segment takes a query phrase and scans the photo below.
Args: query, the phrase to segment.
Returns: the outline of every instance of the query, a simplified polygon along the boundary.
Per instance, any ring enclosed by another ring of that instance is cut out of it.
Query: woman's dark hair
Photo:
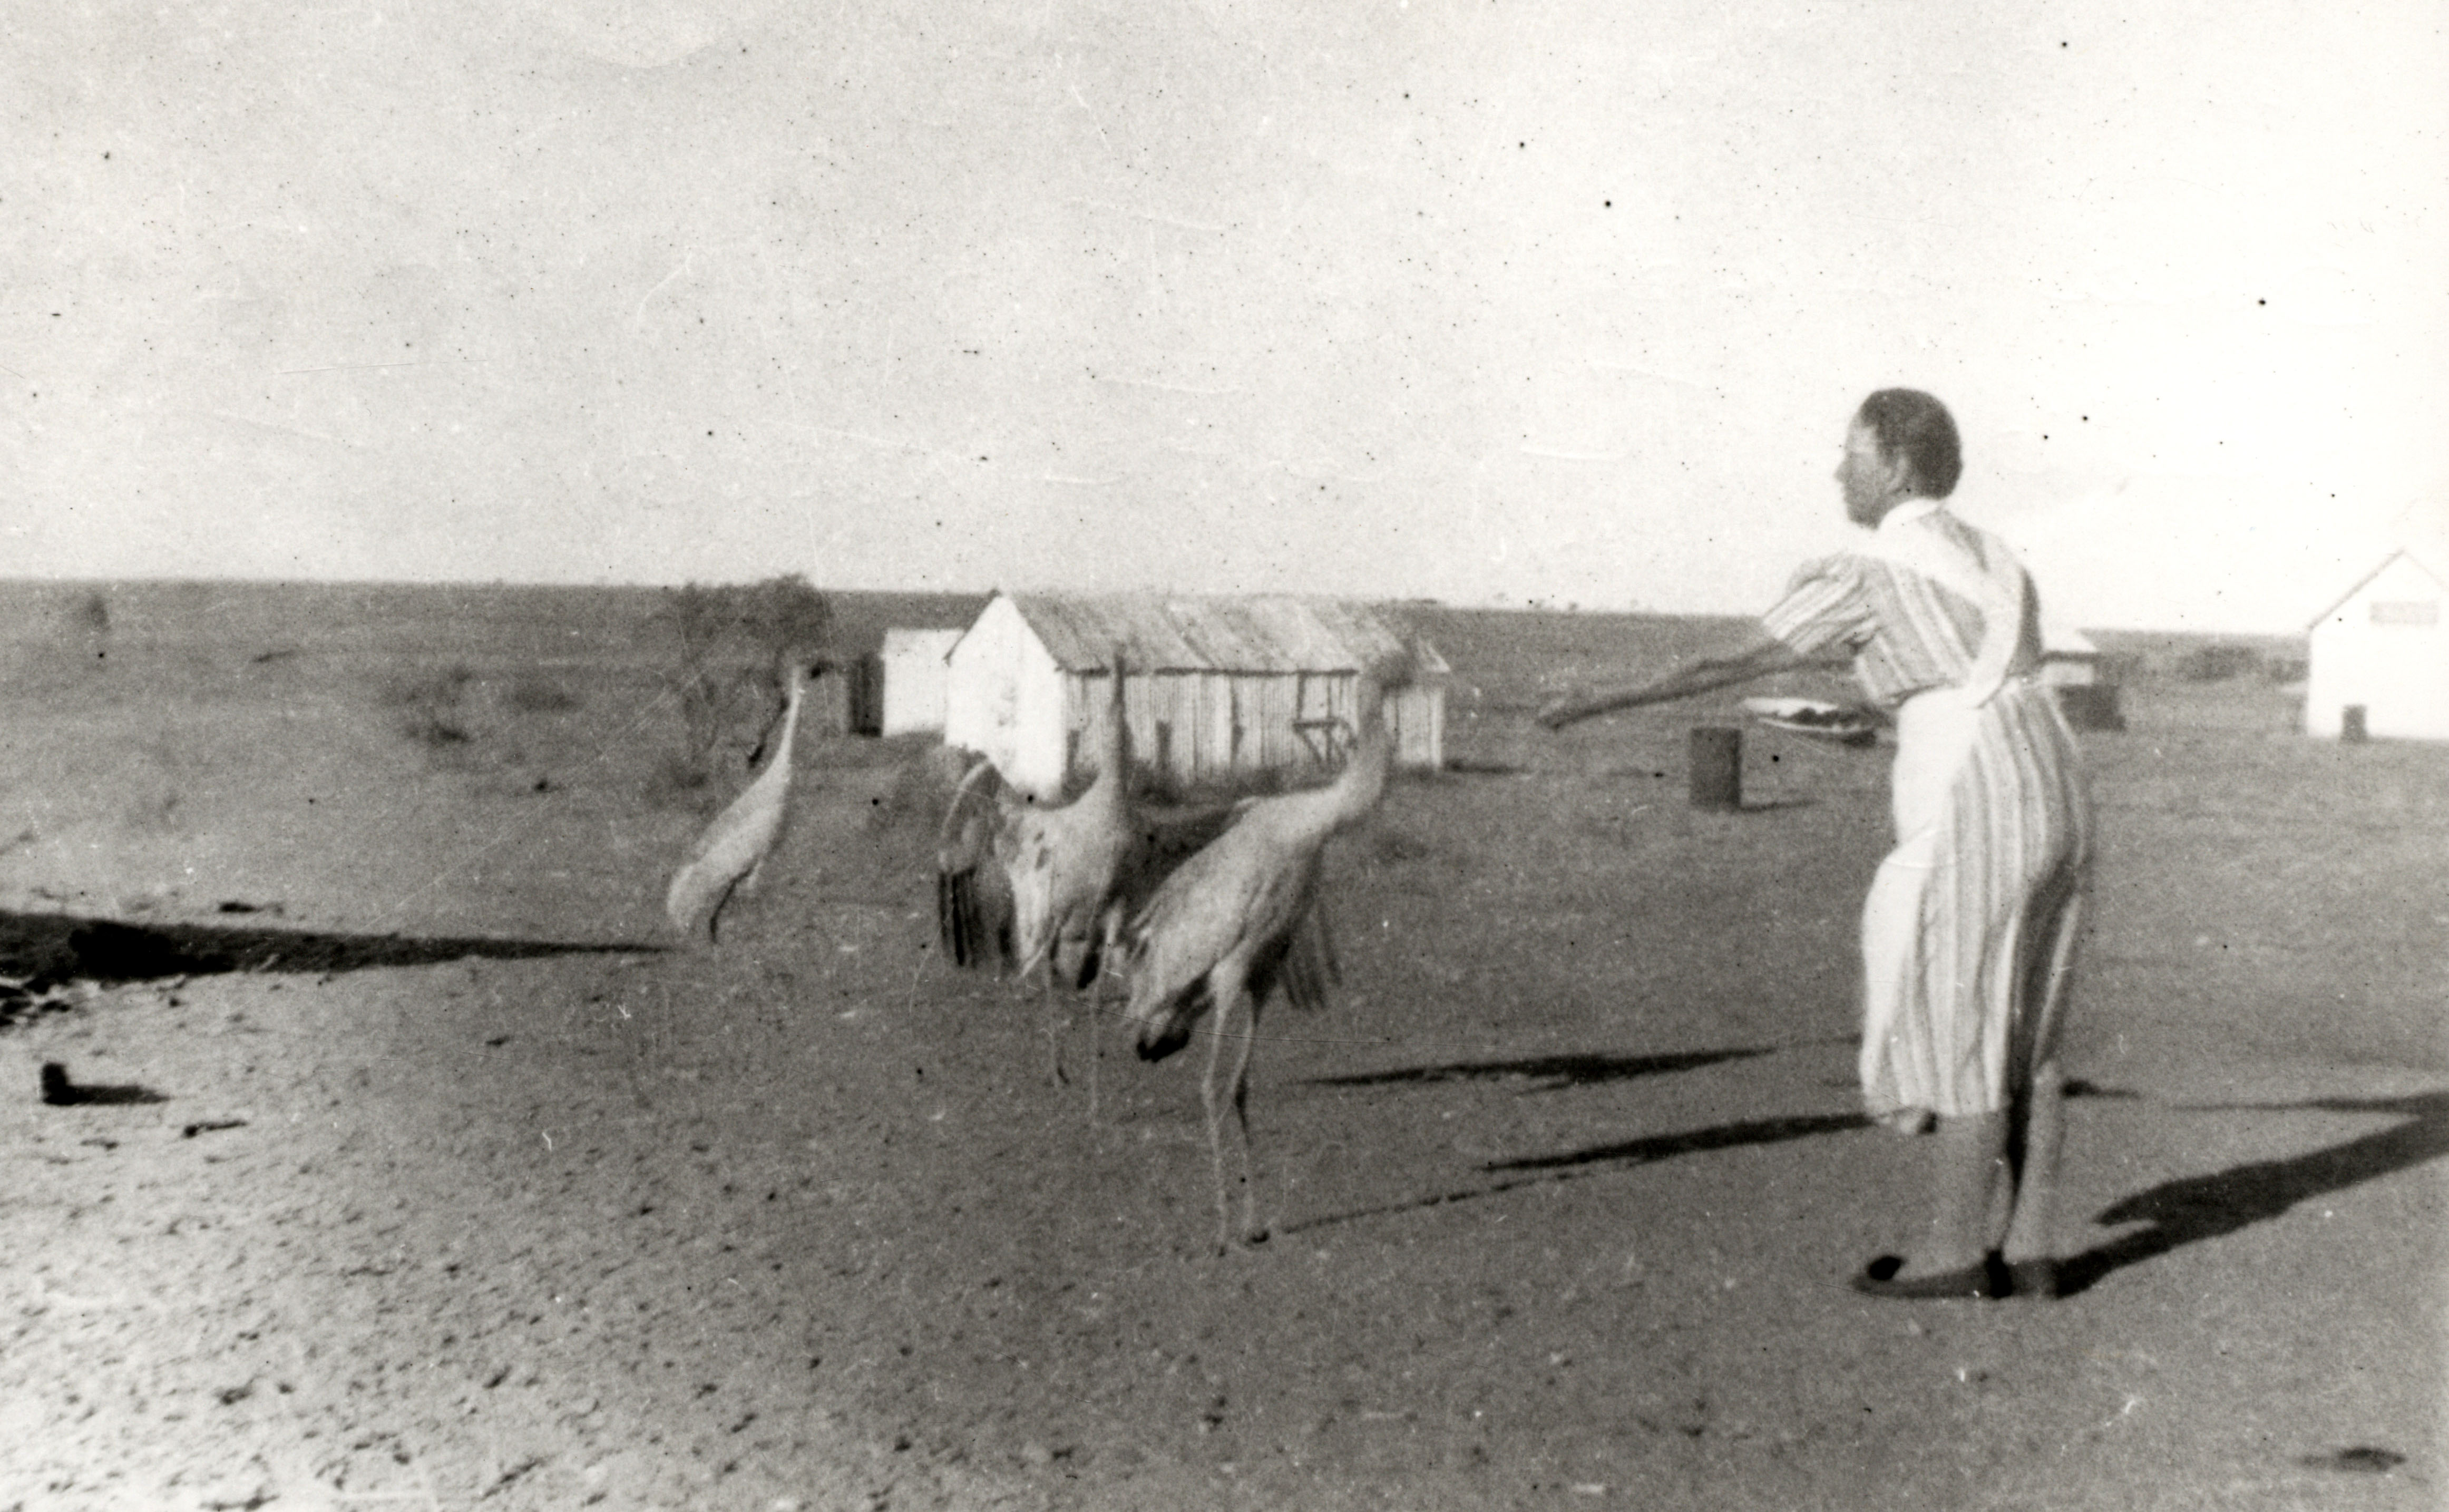
[[[1858,412],[1857,419],[1873,433],[1884,456],[1902,456],[1910,464],[1920,495],[1943,499],[1954,490],[1963,469],[1957,429],[1944,405],[1929,394],[1908,389],[1884,389],[1868,396]]]

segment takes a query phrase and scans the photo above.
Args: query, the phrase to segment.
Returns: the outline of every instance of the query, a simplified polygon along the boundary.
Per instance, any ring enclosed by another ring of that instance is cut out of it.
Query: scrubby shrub
[[[402,711],[395,727],[413,744],[431,749],[441,750],[464,746],[473,742],[472,732],[445,712],[434,708],[416,708]]]
[[[87,590],[56,603],[51,610],[55,644],[60,665],[81,664],[84,671],[106,669],[112,625],[107,595],[99,588]]]
[[[70,610],[71,622],[76,631],[90,646],[97,649],[106,646],[112,625],[106,595],[97,588],[81,594]]]
[[[411,743],[431,750],[450,749],[472,743],[473,737],[461,713],[467,690],[476,678],[472,669],[456,664],[437,670],[397,677],[385,684],[380,692],[381,702],[395,710],[395,727]]]
[[[521,713],[541,713],[566,711],[580,707],[580,698],[559,683],[536,673],[524,673],[514,679],[503,695],[504,702],[511,710]]]
[[[695,810],[705,808],[712,772],[703,764],[692,764],[678,753],[667,753],[658,761],[645,783],[645,795],[649,805],[656,808]]]
[[[174,788],[163,787],[142,792],[127,804],[123,814],[123,822],[127,829],[138,834],[171,834],[181,830],[182,795]]]
[[[691,786],[702,785],[714,778],[725,744],[735,745],[743,762],[780,697],[771,676],[760,668],[700,666],[680,679],[674,697],[682,727],[680,746],[668,760],[669,776]]]
[[[449,708],[457,706],[475,678],[473,670],[460,663],[446,668],[393,676],[382,685],[379,696],[385,705],[396,708]]]
[[[750,653],[759,661],[774,664],[815,658],[829,643],[832,620],[831,601],[798,573],[744,585],[704,585],[690,583],[667,592],[665,616],[676,628],[685,667],[701,664],[723,654]]]
[[[782,672],[790,664],[815,660],[828,644],[832,620],[831,602],[801,575],[793,574],[746,585],[687,585],[667,591],[663,617],[674,629],[678,652],[671,691],[682,727],[677,774],[702,784],[712,777],[720,746],[738,729],[762,730],[781,696]]]

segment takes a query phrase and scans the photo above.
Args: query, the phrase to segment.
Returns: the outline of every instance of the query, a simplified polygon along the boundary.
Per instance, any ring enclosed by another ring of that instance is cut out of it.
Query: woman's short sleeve
[[[1764,631],[1799,654],[1809,655],[1837,645],[1857,652],[1873,637],[1876,627],[1856,558],[1841,554],[1809,561],[1797,572],[1783,597],[1762,618]]]

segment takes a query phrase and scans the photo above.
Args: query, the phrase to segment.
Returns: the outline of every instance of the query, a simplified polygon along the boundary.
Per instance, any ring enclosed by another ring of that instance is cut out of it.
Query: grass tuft
[[[430,751],[454,751],[471,744],[474,736],[460,712],[469,688],[475,681],[475,672],[465,665],[453,664],[446,668],[398,675],[384,683],[377,693],[380,703],[395,710],[395,729],[412,744]]]
[[[535,673],[523,673],[515,679],[502,695],[503,705],[517,713],[545,713],[568,711],[581,707],[583,701],[561,683]]]

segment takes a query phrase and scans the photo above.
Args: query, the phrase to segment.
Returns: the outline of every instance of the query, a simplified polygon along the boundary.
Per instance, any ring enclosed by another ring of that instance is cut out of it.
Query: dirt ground
[[[1003,984],[940,963],[911,743],[823,739],[803,749],[800,807],[771,882],[711,949],[672,949],[657,912],[663,881],[704,811],[642,796],[668,722],[638,668],[556,663],[565,699],[503,696],[537,661],[474,666],[459,742],[412,739],[381,688],[411,652],[164,639],[115,649],[106,675],[23,659],[0,694],[0,975],[28,979],[0,1043],[0,1509],[106,1508],[2430,1508],[2442,1505],[2449,1111],[2449,748],[2301,741],[2283,688],[2148,680],[2127,690],[2128,732],[2089,736],[2107,840],[2076,1028],[2063,1240],[2073,1295],[2054,1304],[1894,1303],[1852,1293],[1844,1275],[1904,1233],[1922,1151],[1855,1116],[1853,926],[1884,838],[1884,757],[1754,729],[1739,815],[1685,804],[1684,734],[1732,707],[1709,702],[1546,737],[1527,723],[1536,680],[1616,656],[1572,619],[1520,615],[1452,624],[1454,772],[1404,782],[1331,864],[1345,983],[1330,1012],[1265,1020],[1252,1101],[1269,1243],[1218,1256],[1193,1056],[1147,1067],[1074,1018],[1057,1087],[1034,1015]],[[86,1101],[41,1101],[42,1065],[61,1065]]]

